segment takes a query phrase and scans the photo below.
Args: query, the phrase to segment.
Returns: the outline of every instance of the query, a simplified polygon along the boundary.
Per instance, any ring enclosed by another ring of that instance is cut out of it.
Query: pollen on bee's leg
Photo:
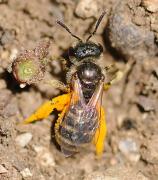
[[[51,112],[52,112],[52,108],[51,101],[49,101],[45,103],[36,110],[36,112],[31,115],[31,116],[26,119],[25,119],[23,123],[26,124],[31,123],[35,121],[43,120],[44,118],[48,117]]]
[[[34,113],[29,117],[26,119],[25,119],[23,123],[25,124],[32,123],[32,122],[42,120],[48,117],[54,110],[55,109],[59,110],[57,111],[62,111],[67,104],[69,103],[70,99],[70,94],[64,94],[60,96],[54,98],[50,101],[45,102],[42,106],[37,109],[35,113]]]
[[[102,107],[101,109],[101,113],[100,122],[99,129],[98,127],[97,131],[95,135],[94,142],[96,148],[96,152],[97,156],[101,156],[103,152],[104,148],[104,142],[107,132],[105,117],[104,109]]]
[[[110,83],[106,83],[105,85],[104,83],[104,90],[106,91],[110,88],[111,84]]]

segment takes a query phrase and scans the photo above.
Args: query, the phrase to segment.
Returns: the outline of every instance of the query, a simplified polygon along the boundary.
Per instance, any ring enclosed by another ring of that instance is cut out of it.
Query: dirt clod
[[[33,177],[32,176],[32,175],[31,171],[27,168],[26,168],[20,172],[23,178]]]
[[[158,12],[158,0],[143,0],[142,3],[148,11],[153,12]]]
[[[138,146],[134,140],[132,139],[128,139],[130,138],[123,140],[122,139],[119,143],[119,150],[124,154],[126,158],[133,162],[138,162],[140,158],[139,150]]]
[[[156,101],[151,99],[144,96],[139,96],[138,100],[138,104],[145,110],[143,111],[151,111],[155,109],[156,107]]]
[[[142,148],[143,158],[147,159],[146,160],[151,162],[152,163],[158,163],[158,138],[157,140],[158,136],[157,135],[153,135],[150,140],[149,138],[147,142]]]
[[[18,135],[15,140],[18,145],[22,147],[24,147],[30,142],[32,138],[32,134],[30,133],[23,133],[25,134]]]
[[[8,172],[5,168],[4,166],[0,165],[0,174],[7,173]]]
[[[120,165],[121,166],[115,166],[111,168],[109,168],[104,171],[97,172],[93,172],[93,173],[88,175],[88,176],[83,179],[86,180],[150,180],[142,174],[142,173],[137,170],[137,171],[128,167],[124,167]]]
[[[86,18],[95,17],[98,11],[98,4],[97,0],[88,0],[84,1],[86,0],[82,0],[78,2],[75,12],[78,16],[82,18]],[[91,3],[91,7],[90,5]]]
[[[158,49],[155,43],[155,35],[156,37],[155,31],[151,31],[150,28],[151,24],[150,23],[150,18],[152,18],[153,14],[150,14],[146,12],[145,11],[141,6],[141,5],[136,6],[134,3],[132,5],[133,0],[122,0],[118,2],[117,2],[116,6],[115,6],[110,18],[108,35],[111,43],[111,46],[121,52],[127,59],[132,58],[142,60],[151,56],[155,55]]]

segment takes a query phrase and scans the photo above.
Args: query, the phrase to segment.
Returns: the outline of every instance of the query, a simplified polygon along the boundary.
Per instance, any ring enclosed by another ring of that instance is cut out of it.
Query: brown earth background
[[[87,180],[95,179],[100,180],[104,179],[109,180],[115,179],[120,180],[158,180],[158,0],[152,0],[55,0],[0,0],[0,180],[19,180],[23,179],[34,180],[78,180],[82,179]],[[56,118],[54,114],[48,117],[47,120],[27,125],[18,125],[22,121],[32,113],[45,101],[59,94],[60,91],[42,83],[35,84],[21,89],[18,84],[12,76],[7,70],[9,66],[18,53],[25,49],[30,49],[35,47],[39,41],[45,38],[49,38],[51,42],[51,46],[49,52],[52,59],[47,68],[46,78],[56,78],[62,81],[63,77],[62,69],[58,60],[75,41],[69,34],[56,24],[56,19],[62,20],[78,35],[84,39],[88,36],[94,26],[97,19],[104,10],[108,11],[107,12],[96,34],[92,39],[96,42],[103,44],[104,48],[103,61],[103,65],[116,64],[119,69],[124,73],[123,77],[119,82],[112,86],[108,92],[104,93],[103,104],[106,110],[108,132],[108,136],[105,142],[105,149],[102,158],[98,159],[95,155],[94,148],[90,146],[87,150],[77,154],[74,157],[66,158],[58,151],[51,141],[51,121]]]

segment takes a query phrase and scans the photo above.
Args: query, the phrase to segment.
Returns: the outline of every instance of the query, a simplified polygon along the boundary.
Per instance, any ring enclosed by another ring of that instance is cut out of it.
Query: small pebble
[[[3,174],[9,172],[3,167],[5,166],[0,165],[0,174]]]
[[[19,146],[24,147],[30,142],[32,138],[32,134],[30,133],[24,133],[22,134],[17,136],[16,138],[16,142]]]
[[[27,84],[23,83],[21,85],[20,83],[20,88],[23,88],[27,86],[25,85]]]
[[[142,158],[146,160],[146,161],[154,164],[158,164],[158,135],[156,134],[154,135],[153,135],[149,138],[151,139],[148,139],[144,147],[141,148],[141,152]]]
[[[55,163],[51,153],[49,152],[44,152],[43,155],[42,153],[40,157],[41,161],[41,165],[46,166],[55,166]]]
[[[14,48],[12,50],[11,48],[10,58],[11,60],[16,58],[18,54],[18,49]]]
[[[118,163],[116,158],[111,158],[110,163],[110,165],[116,165]]]
[[[0,79],[0,89],[5,89],[7,87],[6,82],[2,79]]]
[[[21,172],[20,170],[20,174],[21,174],[23,178],[32,177],[32,174],[28,168],[23,169]]]
[[[44,147],[35,145],[33,145],[33,149],[34,149],[36,153],[41,153],[43,151]]]
[[[55,161],[53,157],[52,153],[50,153],[48,149],[41,146],[36,146],[34,145],[33,147],[34,149],[37,153],[37,159],[40,163],[42,166],[55,166]]]
[[[152,99],[150,97],[146,97],[141,95],[142,96],[139,96],[138,100],[138,104],[142,107],[144,111],[151,111],[155,109],[156,107],[156,102]]]
[[[143,0],[142,3],[147,10],[151,12],[158,12],[158,0]]]
[[[98,13],[98,3],[94,0],[80,0],[78,3],[75,11],[76,15],[82,18],[86,18],[95,17]]]
[[[121,154],[124,154],[127,159],[133,162],[137,162],[140,158],[139,149],[135,141],[129,138],[125,139],[120,141],[118,146],[120,151],[123,153]]]

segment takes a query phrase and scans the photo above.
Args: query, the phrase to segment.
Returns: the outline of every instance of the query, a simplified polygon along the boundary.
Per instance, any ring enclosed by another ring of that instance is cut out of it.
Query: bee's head
[[[87,57],[99,57],[103,51],[103,47],[99,44],[97,44],[93,42],[89,41],[92,36],[96,33],[98,27],[106,12],[103,12],[97,21],[96,24],[94,31],[92,32],[86,40],[84,43],[79,37],[72,33],[68,27],[63,23],[61,21],[57,21],[57,23],[63,27],[65,29],[75,38],[79,41],[76,46],[70,48],[69,52],[70,56],[72,56],[76,58],[77,60],[81,60]]]
[[[101,44],[97,44],[89,41],[85,42],[79,42],[75,47],[71,47],[69,50],[69,56],[75,57],[77,60],[81,60],[87,57],[93,57],[97,58],[98,57],[102,54],[103,50],[103,48]]]

